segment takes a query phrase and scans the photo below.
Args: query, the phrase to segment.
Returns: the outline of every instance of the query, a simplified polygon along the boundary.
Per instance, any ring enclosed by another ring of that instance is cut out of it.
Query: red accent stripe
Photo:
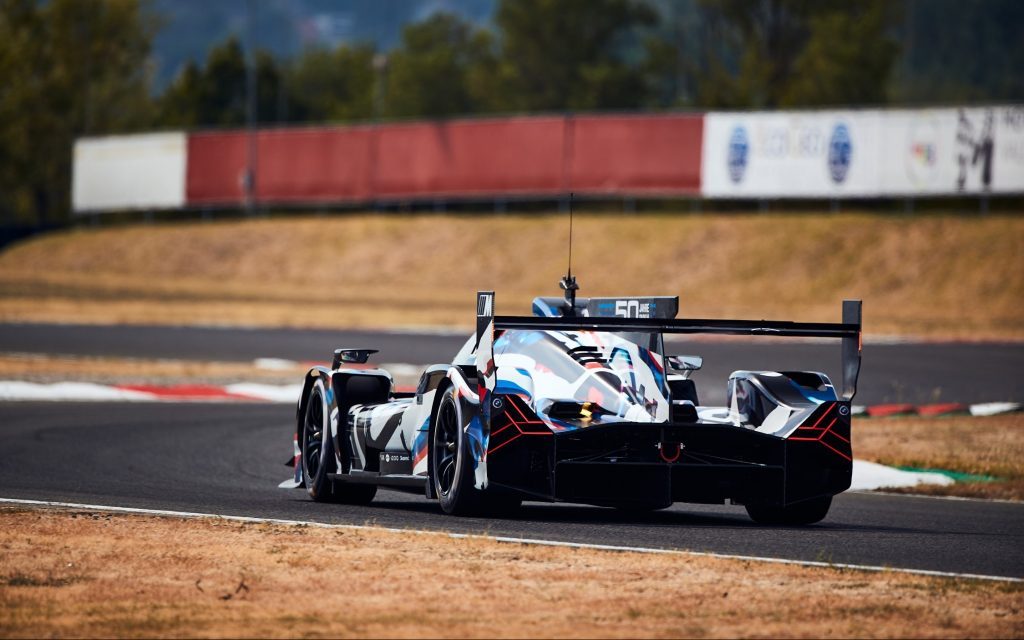
[[[414,466],[424,459],[426,457],[428,450],[425,446],[416,456],[413,461]]]
[[[818,419],[813,426],[802,426],[797,429],[797,432],[821,432],[814,436],[792,436],[787,439],[791,441],[810,442],[816,442],[824,446],[848,461],[852,461],[852,458],[828,443],[824,440],[825,436],[831,434],[845,443],[850,445],[850,441],[847,438],[832,430],[839,420],[839,415],[833,418],[826,427],[818,427],[822,422],[826,416],[830,414],[836,403],[832,403],[829,407]]]
[[[819,441],[821,444],[834,452],[838,455],[847,460],[852,462],[852,458],[843,453],[842,452],[823,441]]]
[[[817,428],[818,426],[831,411],[835,408],[836,404],[833,403],[829,405],[828,409],[822,414],[811,428]]]
[[[509,428],[514,426],[514,424],[510,422],[499,429],[491,433],[490,437],[493,438],[505,431]]]

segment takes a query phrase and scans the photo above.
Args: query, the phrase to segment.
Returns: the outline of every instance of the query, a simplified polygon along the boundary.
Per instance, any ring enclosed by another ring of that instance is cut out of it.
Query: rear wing
[[[806,323],[786,321],[707,319],[676,319],[621,317],[546,317],[494,315],[494,292],[479,292],[477,300],[477,371],[489,371],[493,380],[493,345],[494,331],[514,329],[565,331],[569,330],[638,331],[655,331],[667,334],[703,334],[829,338],[841,340],[842,358],[842,398],[848,401],[855,396],[861,363],[862,339],[862,302],[858,300],[844,300],[842,306],[842,323]]]

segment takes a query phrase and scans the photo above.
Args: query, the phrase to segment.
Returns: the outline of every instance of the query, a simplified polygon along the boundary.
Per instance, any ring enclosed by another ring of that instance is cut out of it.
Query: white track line
[[[516,544],[652,554],[705,557],[800,566],[878,572],[890,572],[933,577],[967,579],[1021,583],[1024,579],[1010,577],[857,564],[835,563],[709,552],[571,542],[479,534],[471,534],[365,525],[337,524],[295,520],[138,508],[51,501],[5,498],[0,498],[0,504],[72,509],[192,519],[214,519],[257,524],[274,524],[288,526],[305,526],[330,529],[363,530],[423,535],[444,535],[454,539],[474,539]]]

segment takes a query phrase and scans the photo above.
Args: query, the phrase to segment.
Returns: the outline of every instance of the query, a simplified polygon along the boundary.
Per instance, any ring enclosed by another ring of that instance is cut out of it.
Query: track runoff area
[[[936,577],[1024,583],[1024,579],[1013,577],[846,563],[837,563],[758,556],[633,546],[572,542],[534,538],[476,534],[349,524],[326,523],[309,520],[297,520],[153,509],[88,504],[69,502],[0,498],[0,504],[14,505],[27,507],[93,511],[106,513],[157,516],[187,519],[208,519],[257,524],[273,524],[287,526],[305,526],[329,529],[356,530],[380,530],[395,533],[418,535],[445,535],[453,539],[482,539],[496,542],[537,546],[547,546],[636,553],[706,557],[803,566],[875,572],[889,572]]]

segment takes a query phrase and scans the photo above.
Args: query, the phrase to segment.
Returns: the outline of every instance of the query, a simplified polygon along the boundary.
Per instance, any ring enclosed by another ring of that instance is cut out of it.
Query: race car
[[[294,477],[280,485],[284,488],[304,488],[315,502],[370,503],[379,487],[422,493],[451,515],[514,510],[523,500],[581,503],[631,510],[656,510],[677,502],[741,504],[758,523],[804,525],[823,520],[835,495],[849,488],[851,480],[850,403],[856,391],[861,358],[861,301],[843,301],[841,323],[677,319],[677,297],[577,298],[575,279],[563,278],[564,298],[536,298],[532,316],[494,315],[495,292],[478,292],[476,330],[451,361],[426,367],[414,392],[397,392],[389,372],[366,365],[375,349],[337,348],[332,365],[310,368],[298,402],[293,440]],[[701,357],[666,354],[665,334],[712,334],[830,338],[841,340],[843,377],[840,395],[826,374],[812,371],[734,371],[727,380],[727,406],[701,406],[691,373],[701,367]]]

